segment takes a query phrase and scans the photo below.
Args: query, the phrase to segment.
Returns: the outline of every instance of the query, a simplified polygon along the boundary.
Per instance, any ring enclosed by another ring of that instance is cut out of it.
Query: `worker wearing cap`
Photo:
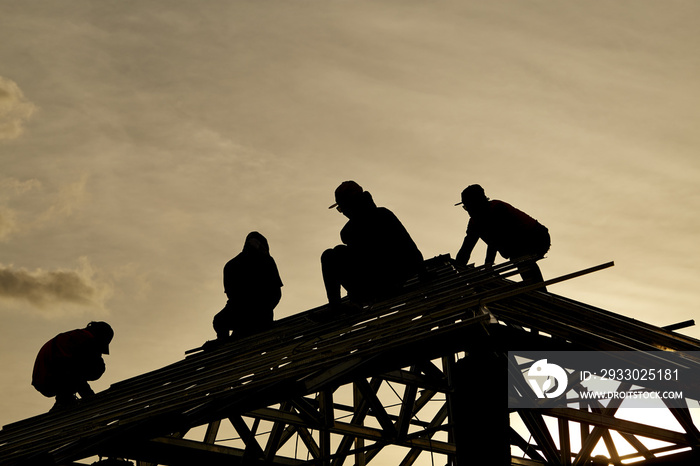
[[[109,354],[109,345],[113,338],[114,333],[110,325],[104,322],[90,322],[85,329],[78,329],[62,333],[53,338],[43,345],[37,356],[33,370],[32,385],[46,397],[56,397],[56,404],[54,408],[72,405],[77,402],[76,392],[82,398],[90,397],[95,394],[87,382],[99,379],[105,371],[105,365],[102,355]]]
[[[337,304],[341,298],[341,286],[346,289],[351,300],[361,303],[373,301],[398,290],[406,280],[420,271],[423,265],[423,258],[421,253],[399,219],[387,208],[377,207],[370,193],[366,191],[354,181],[345,181],[335,191],[336,202],[328,208],[335,208],[349,219],[340,232],[342,244],[327,250],[321,256],[322,272],[328,300],[331,305]]]
[[[486,196],[483,188],[477,184],[473,184],[464,189],[461,194],[461,202],[454,205],[461,205],[468,213],[470,217],[465,238],[456,258],[457,262],[467,265],[472,251],[479,239],[483,240],[487,245],[485,264],[490,265],[495,262],[496,253],[507,259],[515,260],[524,257],[533,257],[537,260],[545,256],[550,247],[550,236],[547,228],[530,216],[507,203],[499,200],[491,200]],[[534,260],[524,264],[520,270],[522,278],[530,282],[543,281],[543,277],[539,268]]]

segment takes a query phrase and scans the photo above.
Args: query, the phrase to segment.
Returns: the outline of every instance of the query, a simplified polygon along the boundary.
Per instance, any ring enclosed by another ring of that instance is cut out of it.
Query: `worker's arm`
[[[495,261],[497,250],[497,248],[491,245],[487,246],[487,251],[485,261],[485,265],[493,265]]]
[[[467,234],[464,239],[463,243],[459,251],[456,256],[456,262],[467,265],[470,258],[471,253],[476,244],[478,240],[478,236],[472,235]]]

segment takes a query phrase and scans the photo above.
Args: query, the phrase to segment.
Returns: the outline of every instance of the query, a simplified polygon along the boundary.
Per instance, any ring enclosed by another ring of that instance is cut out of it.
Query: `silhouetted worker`
[[[109,354],[109,345],[113,338],[114,332],[110,325],[104,322],[90,322],[86,328],[61,333],[43,345],[37,356],[33,370],[32,385],[42,394],[47,397],[56,397],[56,403],[52,409],[69,406],[77,402],[76,392],[83,399],[93,396],[94,392],[87,382],[99,379],[105,371],[105,364],[101,354]]]
[[[228,298],[226,306],[214,317],[213,326],[219,340],[227,338],[232,330],[231,336],[237,338],[261,331],[271,326],[273,322],[273,311],[281,298],[281,289],[283,285],[275,262],[270,253],[267,239],[256,230],[247,235],[242,252],[228,262],[225,266],[223,272],[223,278],[224,290]]]
[[[459,262],[467,265],[472,251],[479,239],[483,240],[487,245],[485,264],[490,265],[494,263],[497,252],[506,259],[514,260],[528,256],[534,256],[534,260],[526,262],[519,270],[524,281],[532,282],[543,281],[541,272],[535,261],[541,259],[546,254],[550,247],[550,236],[547,228],[541,225],[538,221],[507,203],[499,200],[489,200],[481,186],[475,184],[467,187],[461,194],[462,202],[454,205],[462,205],[470,216],[465,239],[455,259]]]
[[[336,305],[341,299],[341,286],[346,289],[351,300],[358,303],[362,303],[378,299],[398,290],[406,280],[420,271],[423,266],[423,256],[404,227],[395,215],[388,209],[376,206],[370,193],[364,190],[355,181],[345,181],[335,191],[336,203],[328,208],[335,207],[349,219],[340,232],[341,241],[345,244],[324,251],[321,257],[322,272],[328,300],[331,305]]]

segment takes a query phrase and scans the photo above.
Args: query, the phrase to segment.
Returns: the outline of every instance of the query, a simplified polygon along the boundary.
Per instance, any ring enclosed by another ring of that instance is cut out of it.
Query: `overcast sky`
[[[256,229],[267,237],[285,285],[276,319],[325,303],[319,260],[322,250],[338,243],[344,216],[329,208],[337,184],[353,178],[402,220],[426,258],[459,250],[468,218],[455,204],[463,187],[479,182],[491,198],[504,200],[531,214],[550,229],[553,246],[540,268],[547,279],[613,260],[616,267],[549,287],[550,291],[659,326],[697,318],[700,295],[700,89],[700,3],[693,1],[620,0],[558,1],[320,1],[41,1],[0,0],[0,361],[0,426],[47,411],[53,404],[29,386],[36,351],[52,336],[99,319],[111,322],[116,332],[104,377],[93,385],[96,390],[181,359],[186,351],[214,337],[210,319],[225,305],[221,267],[241,249],[246,233]],[[471,259],[481,265],[486,250],[480,245]],[[700,338],[700,326],[682,332]]]

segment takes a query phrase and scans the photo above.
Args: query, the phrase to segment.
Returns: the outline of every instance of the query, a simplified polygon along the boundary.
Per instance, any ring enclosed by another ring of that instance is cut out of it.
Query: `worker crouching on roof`
[[[33,370],[32,385],[42,394],[47,397],[56,397],[56,403],[52,409],[73,405],[77,402],[76,392],[82,399],[95,395],[87,381],[94,381],[100,378],[105,371],[105,364],[102,355],[109,354],[109,345],[113,338],[114,332],[110,325],[104,322],[90,322],[85,329],[78,329],[62,333],[53,338],[43,345],[37,356]]]
[[[367,303],[397,291],[407,279],[418,273],[423,267],[423,258],[421,253],[399,219],[387,208],[377,207],[370,194],[354,181],[345,181],[335,191],[336,203],[329,208],[336,208],[349,219],[339,234],[343,244],[327,250],[321,256],[322,273],[328,300],[331,305],[336,305],[341,300],[341,286],[347,290],[350,299],[356,303]]]
[[[247,235],[242,252],[228,262],[224,267],[223,276],[224,290],[228,298],[226,306],[214,317],[213,326],[220,343],[229,336],[229,331],[233,331],[231,337],[238,338],[264,330],[273,324],[273,311],[281,299],[281,289],[283,285],[275,262],[271,255],[267,239],[256,230]]]
[[[470,217],[465,238],[456,258],[457,263],[467,264],[472,251],[480,238],[487,244],[485,264],[491,265],[495,262],[496,252],[506,259],[515,260],[526,257],[532,257],[533,261],[526,261],[519,269],[522,279],[530,283],[544,281],[541,272],[535,261],[541,259],[546,254],[550,247],[550,236],[547,228],[541,225],[538,221],[507,203],[499,200],[490,200],[480,185],[475,184],[465,188],[461,194],[461,202],[454,205],[461,205],[468,213]]]

